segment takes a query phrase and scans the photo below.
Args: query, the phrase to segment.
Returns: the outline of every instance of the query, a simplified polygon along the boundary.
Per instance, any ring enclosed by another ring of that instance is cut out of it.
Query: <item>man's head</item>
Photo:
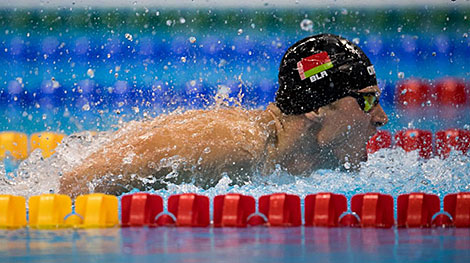
[[[361,49],[351,42],[338,36],[330,34],[321,34],[302,39],[290,47],[286,52],[281,62],[279,73],[279,89],[276,94],[276,104],[284,114],[300,114],[309,112],[331,103],[350,94],[366,87],[377,85],[374,68],[369,59]]]
[[[376,128],[387,123],[388,118],[378,103],[380,92],[378,87],[374,68],[369,59],[361,49],[346,39],[332,34],[322,34],[306,38],[296,43],[288,49],[282,60],[279,71],[279,89],[276,94],[276,104],[285,115],[302,115],[313,123],[317,123],[315,133],[318,145],[323,148],[328,148],[340,162],[348,161],[353,164],[366,160],[366,144],[369,138],[376,132]]]

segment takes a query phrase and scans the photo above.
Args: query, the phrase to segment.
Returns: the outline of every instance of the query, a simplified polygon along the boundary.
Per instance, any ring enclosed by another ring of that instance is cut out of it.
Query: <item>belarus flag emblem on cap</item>
[[[300,61],[297,64],[297,68],[300,75],[301,80],[303,80],[333,67],[333,65],[329,57],[327,52],[320,52],[322,53],[315,54],[306,58],[304,58]]]

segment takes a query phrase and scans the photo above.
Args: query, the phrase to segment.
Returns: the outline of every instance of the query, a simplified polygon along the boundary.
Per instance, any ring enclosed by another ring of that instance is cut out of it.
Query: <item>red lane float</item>
[[[343,213],[347,211],[347,200],[345,196],[340,194],[328,193],[320,193],[316,194],[307,195],[305,199],[305,226],[313,226],[336,227],[339,225],[339,218]]]
[[[440,209],[440,200],[438,196],[433,194],[417,193],[412,193],[408,194],[399,195],[397,201],[397,227],[430,227],[432,224],[432,218]]]
[[[246,227],[248,217],[256,211],[256,202],[253,197],[239,194],[228,194],[224,195],[219,195],[214,198],[214,227]]]
[[[408,130],[400,131],[395,134],[395,145],[402,148],[407,152],[417,150],[419,150],[419,155],[424,158],[430,158],[432,154],[433,150],[432,141],[432,132],[424,130],[414,129],[410,129]]]
[[[417,109],[422,107],[426,105],[431,98],[431,86],[423,80],[417,79],[409,79],[402,82],[398,83],[396,90],[396,96],[398,107],[402,109]]]
[[[462,193],[449,194],[444,197],[444,211],[448,212],[453,218],[453,223],[455,227],[466,227],[466,228],[470,227],[470,192],[460,192]]]
[[[465,154],[467,153],[470,148],[470,131],[457,129],[450,129],[443,131],[439,131],[435,134],[436,150],[436,154],[441,157],[444,158],[448,157],[450,152],[452,148]]]
[[[201,227],[206,227],[210,224],[209,205],[209,198],[206,196],[189,193],[185,194],[174,195],[170,196],[168,200],[168,211],[173,214],[176,219],[175,226]],[[164,217],[166,221],[170,221],[169,217]],[[163,222],[166,226],[169,222]]]
[[[390,148],[392,143],[392,137],[390,132],[385,130],[379,130],[369,141],[367,145],[367,152],[370,154],[374,153],[383,148]]]
[[[351,200],[351,210],[359,216],[360,220],[360,227],[370,227],[389,228],[394,225],[393,198],[391,195],[387,195],[378,193],[369,193],[365,194],[358,194],[353,196]]]
[[[259,197],[259,212],[263,214],[267,217],[268,222],[266,223],[270,226],[299,226],[302,224],[301,215],[300,198],[296,195],[287,194],[283,193],[278,193]]]
[[[446,78],[437,82],[435,90],[436,97],[436,101],[439,106],[464,106],[467,102],[466,86],[463,81],[455,78]]]
[[[123,227],[138,226],[152,226],[156,224],[155,219],[157,215],[163,212],[163,199],[159,196],[154,194],[142,193],[135,193],[137,194],[126,195],[121,198],[121,219]]]

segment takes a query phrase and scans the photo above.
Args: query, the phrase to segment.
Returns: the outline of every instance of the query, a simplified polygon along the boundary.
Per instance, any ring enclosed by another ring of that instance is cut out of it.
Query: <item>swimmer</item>
[[[282,59],[279,71],[279,86],[274,103],[269,104],[265,110],[246,110],[239,107],[201,110],[190,110],[180,114],[161,115],[150,121],[132,121],[114,133],[111,141],[89,156],[79,165],[61,177],[59,192],[73,196],[94,192],[120,194],[136,188],[146,190],[164,187],[166,182],[180,183],[189,182],[207,187],[214,185],[224,174],[236,181],[243,180],[254,174],[269,175],[279,168],[293,175],[309,175],[313,170],[342,168],[353,171],[360,167],[360,162],[367,160],[366,144],[377,128],[386,124],[388,118],[379,103],[380,94],[373,65],[363,51],[350,41],[332,34],[322,34],[305,38],[289,48]]]

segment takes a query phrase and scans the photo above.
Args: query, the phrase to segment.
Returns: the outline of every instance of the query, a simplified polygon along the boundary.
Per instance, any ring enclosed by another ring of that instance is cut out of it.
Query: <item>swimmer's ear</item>
[[[314,122],[320,123],[322,122],[325,115],[325,112],[323,108],[321,107],[318,109],[316,109],[307,113],[304,114],[306,118]]]

